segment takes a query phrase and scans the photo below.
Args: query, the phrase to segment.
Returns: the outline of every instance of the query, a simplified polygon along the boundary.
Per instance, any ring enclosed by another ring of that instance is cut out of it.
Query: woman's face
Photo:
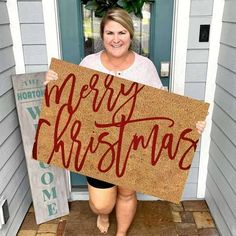
[[[131,39],[129,31],[120,24],[114,21],[108,21],[105,25],[103,35],[103,40],[104,46],[108,54],[109,54],[114,57],[118,58],[126,55],[129,49],[131,43]]]

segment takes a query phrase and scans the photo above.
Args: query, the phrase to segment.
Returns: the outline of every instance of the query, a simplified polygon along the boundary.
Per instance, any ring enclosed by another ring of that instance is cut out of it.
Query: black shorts
[[[93,178],[86,176],[87,180],[88,183],[92,186],[96,188],[104,189],[113,187],[114,186],[116,185],[103,181]]]

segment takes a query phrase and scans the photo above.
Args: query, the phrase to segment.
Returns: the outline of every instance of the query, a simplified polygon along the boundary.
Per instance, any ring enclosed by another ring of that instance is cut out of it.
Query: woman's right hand
[[[46,72],[46,75],[45,80],[43,84],[46,85],[51,81],[53,80],[57,80],[58,78],[58,74],[54,71],[50,69]]]

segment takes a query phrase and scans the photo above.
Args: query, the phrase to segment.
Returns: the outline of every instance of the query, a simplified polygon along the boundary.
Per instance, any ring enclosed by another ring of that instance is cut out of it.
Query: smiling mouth
[[[123,45],[112,45],[112,47],[117,48],[121,47]]]

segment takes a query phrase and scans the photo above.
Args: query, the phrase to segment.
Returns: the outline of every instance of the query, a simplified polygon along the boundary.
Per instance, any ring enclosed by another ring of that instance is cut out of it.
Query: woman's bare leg
[[[107,233],[109,226],[109,215],[113,209],[116,203],[117,190],[116,186],[110,188],[104,189],[96,188],[88,184],[89,198],[89,203],[91,208],[94,213],[98,215],[97,220],[97,226],[101,232],[102,233]]]
[[[117,231],[116,236],[126,236],[128,230],[133,220],[134,216],[136,212],[137,205],[137,201],[136,192],[132,190],[130,190],[120,187],[118,187],[118,192],[116,206],[117,229]]]

